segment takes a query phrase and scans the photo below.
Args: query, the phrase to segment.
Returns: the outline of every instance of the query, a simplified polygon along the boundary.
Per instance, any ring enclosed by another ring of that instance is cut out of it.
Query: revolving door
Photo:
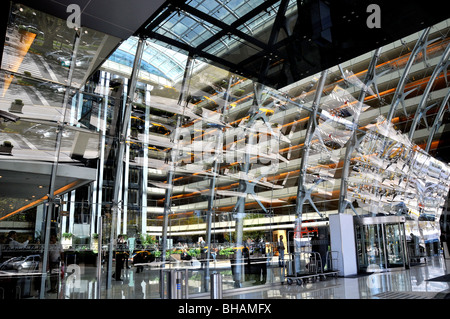
[[[402,216],[383,216],[381,217],[367,217],[361,218],[355,217],[355,228],[358,268],[358,272],[362,273],[378,271],[385,271],[400,268],[405,268],[409,266],[406,242],[405,225],[405,218]]]

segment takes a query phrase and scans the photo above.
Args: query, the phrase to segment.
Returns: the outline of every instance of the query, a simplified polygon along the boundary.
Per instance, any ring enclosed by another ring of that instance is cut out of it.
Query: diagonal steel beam
[[[450,97],[450,90],[448,90],[446,95],[442,101],[433,123],[431,132],[430,132],[425,150],[428,153],[430,149],[434,136],[442,124],[442,122],[441,118],[445,110],[445,109]]]
[[[152,31],[155,29],[166,19],[174,12],[176,12],[176,9],[180,6],[182,6],[185,2],[185,0],[173,0],[169,1],[166,8],[161,11],[158,10],[157,12],[150,17],[136,33],[135,35],[140,36],[145,36],[146,31]]]
[[[432,87],[437,77],[442,71],[447,69],[449,65],[450,51],[450,44],[449,44],[443,54],[439,62],[436,66],[433,72],[423,93],[415,114],[411,127],[409,131],[408,136],[412,141],[414,134],[419,122],[422,118],[426,121],[425,117],[426,111],[427,106],[426,105],[427,100]]]
[[[351,136],[346,148],[345,156],[342,171],[338,209],[338,213],[343,214],[348,205],[349,205],[355,213],[356,211],[354,208],[352,203],[348,202],[347,198],[348,182],[349,175],[350,169],[350,162],[351,156],[358,143],[357,134],[357,128],[359,121],[360,114],[357,114],[354,118],[353,122],[354,126],[354,129]],[[376,72],[376,66],[378,62],[378,59],[381,53],[381,48],[375,50],[369,65],[364,82],[364,86],[361,90],[358,99],[358,103],[362,104],[367,94],[367,90],[372,82],[376,77],[375,70]]]
[[[431,28],[426,28],[422,33],[420,37],[417,41],[413,50],[411,53],[398,84],[392,100],[391,106],[388,113],[387,118],[386,116],[388,122],[391,122],[394,114],[397,108],[398,104],[402,102],[404,98],[409,92],[407,93],[404,92],[405,85],[409,75],[411,68],[415,61],[419,53],[424,49],[427,44],[427,39]]]

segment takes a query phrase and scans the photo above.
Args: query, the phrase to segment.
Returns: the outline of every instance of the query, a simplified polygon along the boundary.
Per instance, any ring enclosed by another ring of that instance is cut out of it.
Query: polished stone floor
[[[450,289],[449,277],[435,280],[439,277],[450,274],[450,260],[445,259],[441,256],[430,257],[426,261],[406,269],[361,276],[345,277],[338,277],[330,276],[323,280],[318,280],[314,282],[305,282],[300,286],[294,283],[290,285],[286,283],[286,279],[281,272],[281,268],[275,267],[267,269],[267,285],[255,285],[250,281],[242,288],[234,288],[232,283],[230,270],[223,269],[223,299],[440,299],[449,297]],[[136,269],[132,268],[123,270],[122,281],[112,280],[110,288],[105,290],[106,283],[102,281],[101,299],[161,299],[159,283],[160,271],[148,269],[136,274]],[[69,276],[62,284],[58,294],[48,293],[46,299],[97,299],[97,285],[94,268],[86,267],[78,270],[81,279],[77,282]],[[204,271],[193,267],[189,270],[189,284],[188,299],[210,299],[210,293],[204,289]],[[217,267],[215,271],[222,272]]]
[[[425,263],[417,265],[405,270],[399,270],[374,274],[365,276],[355,276],[351,278],[331,277],[323,281],[317,281],[298,286],[294,284],[290,285],[285,284],[274,287],[269,287],[245,293],[231,293],[223,298],[250,299],[431,299],[448,298],[450,291],[450,281],[432,281],[430,280],[450,273],[450,260],[445,260],[439,257],[435,257],[430,259]],[[446,280],[450,280],[447,276]]]

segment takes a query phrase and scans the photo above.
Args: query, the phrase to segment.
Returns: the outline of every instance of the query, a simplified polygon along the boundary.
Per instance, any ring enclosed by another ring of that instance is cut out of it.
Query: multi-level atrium
[[[148,298],[162,298],[158,287],[165,278],[161,269],[186,269],[192,295],[209,291],[209,274],[216,270],[224,276],[224,290],[282,281],[286,270],[300,272],[311,257],[309,253],[316,245],[337,253],[337,261],[350,252],[337,248],[333,218],[343,215],[351,219],[349,238],[341,240],[354,246],[355,272],[362,273],[374,266],[384,269],[410,267],[412,260],[445,251],[448,239],[447,212],[450,172],[448,152],[449,20],[441,19],[393,39],[382,38],[365,51],[363,47],[334,52],[333,60],[321,48],[333,42],[324,16],[320,32],[304,33],[303,50],[317,50],[293,59],[295,44],[285,40],[297,31],[297,1],[173,1],[172,5],[164,6],[133,35],[124,39],[85,27],[71,28],[65,20],[11,1],[1,63],[0,134],[0,232],[4,235],[0,286],[6,295],[19,296],[6,282],[18,273],[29,281],[30,289],[20,288],[19,297],[54,298],[46,293],[50,286],[69,298],[75,295],[63,277],[57,277],[54,287],[51,273],[43,272],[53,251],[52,235],[62,244],[65,264],[86,267],[80,278],[96,278],[100,288],[92,287],[91,298],[104,296],[115,289],[112,275],[119,263],[117,238],[121,233],[127,240],[126,259],[139,273],[148,272]],[[19,250],[9,248],[9,231],[15,231],[18,242],[29,242]],[[286,248],[284,267],[278,267],[280,235]],[[231,266],[255,259],[257,271]],[[332,267],[325,252],[321,266]],[[191,261],[179,258],[185,248]],[[417,237],[419,246],[413,251],[410,244]],[[358,13],[350,11],[348,19],[358,19]],[[279,27],[282,16],[286,23]]]

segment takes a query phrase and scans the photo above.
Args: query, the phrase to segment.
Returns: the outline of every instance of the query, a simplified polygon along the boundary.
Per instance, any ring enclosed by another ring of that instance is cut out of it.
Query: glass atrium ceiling
[[[141,70],[147,72],[175,83],[182,78],[187,58],[186,54],[179,53],[160,46],[160,45],[147,41],[142,60],[141,66]],[[138,38],[134,37],[131,37],[123,42],[115,52],[110,56],[108,60],[125,65],[131,68],[133,64],[134,57],[136,50]]]
[[[222,55],[231,48],[240,43],[240,38],[228,32],[224,33],[223,29],[202,19],[188,12],[179,10],[173,13],[155,30],[156,33],[174,40],[178,40],[190,46],[205,46],[205,52],[212,55]],[[266,2],[261,0],[252,1],[236,0],[215,1],[205,0],[187,1],[186,4],[198,10],[197,14],[203,13],[228,25],[237,25],[237,32],[242,35],[247,34],[254,35],[259,31],[269,27],[274,21],[277,8],[281,2],[276,0],[276,5],[269,6],[265,5],[266,9],[248,20],[245,15]],[[174,46],[161,42],[148,41],[143,57],[144,63],[141,65],[141,69],[159,77],[167,79],[174,83],[182,79],[188,52],[182,50],[183,54],[172,50]],[[136,49],[138,37],[129,37],[108,59],[131,67],[133,62],[133,56]],[[258,45],[247,45],[248,50],[255,52],[259,50]],[[296,9],[296,1],[292,0],[288,2],[290,9]],[[160,16],[167,15],[164,11]],[[270,3],[275,1],[266,1]]]
[[[288,9],[284,9],[286,14],[290,11],[295,11],[297,1],[293,0],[287,1],[263,1],[259,0],[251,1],[236,0],[214,1],[196,0],[194,1],[181,1],[177,7],[177,1],[168,1],[164,10],[152,21],[143,28],[147,30],[154,30],[150,37],[166,48],[175,49],[194,56],[206,58],[210,62],[217,62],[221,66],[227,66],[230,71],[237,72],[239,68],[236,63],[241,62],[249,57],[263,50],[267,50],[269,37],[261,31],[270,30],[275,20],[277,10],[283,3],[288,4]],[[199,55],[192,52],[191,48],[196,48],[203,52]],[[227,59],[218,58],[227,55]],[[231,56],[232,63],[227,62]]]
[[[161,24],[155,30],[156,33],[181,41],[188,45],[195,46],[211,42],[210,38],[216,40],[204,49],[210,54],[219,54],[233,46],[235,43],[240,41],[239,37],[232,34],[232,32],[223,33],[221,26],[213,24],[198,17],[202,17],[202,13],[212,17],[226,25],[237,24],[238,36],[240,32],[254,36],[263,28],[269,27],[274,22],[276,9],[280,5],[280,1],[264,10],[263,12],[256,15],[243,23],[236,23],[252,10],[265,2],[263,1],[245,1],[241,0],[229,1],[204,1],[188,1],[187,4],[198,11],[197,16],[190,12],[181,10],[173,13]],[[290,8],[295,7],[296,1],[290,0],[288,7]],[[249,48],[258,49],[258,44],[249,46]]]
[[[290,0],[167,0],[164,5],[135,32],[135,36],[150,39],[163,47],[181,52],[199,59],[204,59],[209,63],[276,89],[279,89],[328,68],[423,29],[427,25],[432,25],[447,18],[446,13],[433,11],[433,4],[426,2],[401,0],[397,1],[378,1],[377,4],[383,7],[382,28],[369,28],[367,24],[369,0],[354,1]],[[398,12],[402,12],[402,19],[412,23],[403,25],[398,23]]]

